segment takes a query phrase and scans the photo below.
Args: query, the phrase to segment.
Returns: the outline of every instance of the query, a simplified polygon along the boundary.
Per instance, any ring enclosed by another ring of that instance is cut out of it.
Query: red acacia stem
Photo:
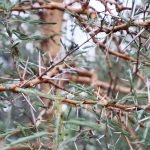
[[[103,103],[101,101],[91,100],[87,100],[81,101],[66,99],[66,98],[62,100],[63,103],[68,104],[72,106],[76,106],[89,105],[93,105],[98,104],[102,105],[104,107],[112,109],[116,109],[124,111],[131,111],[138,110],[142,110],[146,109],[144,110],[149,110],[150,112],[150,107],[140,106],[127,105],[121,104],[123,105],[119,104],[114,104],[116,103],[110,104],[108,103],[107,105],[105,102],[104,106]]]
[[[110,88],[110,84],[106,82],[95,79],[93,82],[93,76],[95,74],[89,71],[79,69],[76,69],[77,75],[68,74],[64,77],[67,79],[77,83],[88,84],[92,84],[96,86],[100,86],[102,88],[106,89]],[[16,91],[14,90],[18,87],[24,88],[28,88],[38,85],[36,84],[44,83],[48,83],[52,84],[52,81],[48,79],[39,79],[37,76],[37,78],[27,81],[29,80],[26,80],[22,81],[15,84],[7,85],[9,86],[4,85],[0,85],[0,92],[11,90],[9,91]],[[67,66],[64,64],[63,64],[56,67],[52,70],[47,73],[48,78],[49,77],[52,77],[59,73],[61,73],[61,70]],[[130,93],[130,88],[128,87],[119,86],[117,85],[115,90],[120,92],[123,93]],[[139,90],[135,90],[139,93],[141,92]]]
[[[53,2],[50,3],[46,5],[38,6],[28,6],[22,7],[24,6],[20,7],[18,6],[11,9],[11,11],[20,11],[18,12],[24,11],[22,12],[35,10],[46,9],[57,9],[61,11],[63,11],[67,10],[73,13],[82,14],[90,15],[92,13],[96,14],[94,13],[96,12],[88,9],[76,8],[75,8],[71,6],[69,6],[63,3]],[[109,30],[107,27],[107,32],[111,30],[111,31],[115,32],[121,30],[121,29],[125,29],[132,25],[138,25],[148,27],[150,26],[150,20],[135,20],[132,24],[124,23],[120,25],[109,27]],[[0,9],[0,12],[4,12],[4,10],[2,9]]]
[[[82,14],[91,15],[89,14],[94,13],[95,15],[95,11],[92,11],[88,9],[76,8],[71,7],[73,6],[68,6],[62,3],[54,2],[52,2],[45,6],[33,6],[19,7],[15,7],[10,11],[27,11],[43,9],[57,9],[61,11],[63,11],[67,10],[73,13]],[[119,25],[111,26],[109,28],[104,26],[96,30],[94,34],[96,35],[97,34],[100,32],[104,32],[108,34],[108,33],[112,32],[116,32],[122,30],[127,30],[130,26],[134,26],[136,25],[145,27],[149,27],[150,25],[150,20],[136,20],[131,23],[123,23]],[[115,51],[111,49],[107,49],[108,52],[113,55],[119,57],[128,61],[131,61],[132,63],[136,63],[136,59],[133,58],[125,54]],[[86,28],[87,32],[91,32],[92,30],[87,24],[87,23],[80,18],[77,19],[80,19],[80,23]],[[99,42],[100,49],[101,48],[102,48],[106,49],[105,44],[101,42]],[[143,65],[150,66],[150,63],[146,62],[139,62],[143,64]],[[94,37],[92,38],[95,43],[97,43],[97,41]],[[0,9],[0,12],[4,12],[4,10]]]
[[[120,25],[112,26],[108,27],[110,28],[103,26],[105,27],[99,27],[93,34],[89,34],[92,32],[92,28],[88,25],[86,21],[81,18],[77,17],[77,18],[83,27],[84,27],[91,37],[94,43],[98,44],[100,48],[104,49],[110,54],[118,57],[131,62],[133,63],[137,63],[137,60],[134,58],[126,54],[118,52],[118,51],[113,50],[109,48],[106,48],[105,44],[103,42],[99,42],[95,37],[94,35],[96,35],[101,32],[104,32],[108,34],[112,32],[116,32],[122,30],[127,30],[130,26],[139,25],[145,27],[149,27],[150,25],[150,20],[142,21],[143,20],[133,21],[131,25],[131,23],[124,23]],[[146,66],[150,66],[150,63],[149,62],[145,62],[144,61],[140,62],[140,63]]]

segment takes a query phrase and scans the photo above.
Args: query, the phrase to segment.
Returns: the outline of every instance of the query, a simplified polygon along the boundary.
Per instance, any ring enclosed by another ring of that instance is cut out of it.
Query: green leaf
[[[78,139],[76,137],[72,137],[74,138],[71,138],[62,142],[61,145],[63,146],[68,144],[72,142],[74,142]]]
[[[41,20],[30,20],[29,23],[34,24],[45,24],[54,25],[58,23],[54,22],[45,22]]]
[[[22,18],[24,17],[18,16],[16,14],[15,18],[11,18],[11,20],[9,21],[14,22],[27,23],[35,25],[41,25],[45,24],[50,25],[54,25],[58,23],[54,22],[46,22],[42,20],[32,20],[32,18],[28,17]]]
[[[5,0],[2,2],[0,2],[0,9],[2,9],[6,11],[10,11],[14,6],[15,8],[15,4],[11,3],[10,0]]]
[[[103,126],[100,125],[91,121],[88,121],[82,118],[79,119],[66,121],[64,121],[64,124],[72,124],[81,126],[86,127],[88,127],[97,131],[102,131],[103,130]]]
[[[21,32],[17,30],[12,30],[13,33],[21,40],[45,40],[50,38],[52,37],[42,36],[38,35],[30,36],[26,35],[26,34]]]
[[[29,89],[18,88],[20,87],[16,88],[16,91],[21,92],[28,95],[33,96],[38,96],[46,98],[53,100],[56,98],[54,96],[43,93],[35,89],[33,89],[29,88],[31,89],[27,88]]]
[[[0,9],[5,9],[5,7],[4,3],[0,2]]]
[[[50,134],[47,132],[38,132],[40,133],[36,133],[32,135],[25,137],[17,139],[19,140],[14,141],[7,145],[6,146],[6,147],[0,149],[3,150],[7,150],[7,149],[12,147],[13,146],[23,143],[36,139],[40,137],[46,136]]]

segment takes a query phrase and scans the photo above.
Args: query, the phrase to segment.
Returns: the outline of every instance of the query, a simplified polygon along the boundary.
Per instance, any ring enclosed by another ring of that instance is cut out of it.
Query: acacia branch
[[[55,67],[50,71],[46,73],[47,78],[42,78],[36,77],[36,78],[31,80],[27,80],[21,81],[15,84],[7,85],[6,84],[0,85],[0,92],[7,91],[16,91],[16,88],[30,88],[42,83],[49,83],[55,86],[64,90],[64,88],[56,86],[51,80],[50,78],[53,77],[59,73],[62,73],[62,69],[65,69],[67,67],[66,64],[62,64]],[[92,84],[96,86],[99,86],[105,89],[108,89],[110,86],[110,84],[106,82],[95,79],[97,80],[93,81],[92,78],[93,74],[92,72],[79,69],[80,70],[76,69],[77,75],[74,75],[70,73],[66,73],[68,74],[65,76],[66,81],[68,78],[68,82],[70,80],[77,83],[88,84]],[[130,88],[128,87],[118,86],[117,85],[115,90],[120,92],[123,93],[130,93]],[[137,90],[135,91],[139,92],[141,91]]]
[[[95,37],[98,33],[103,32],[107,33],[107,34],[115,32],[122,30],[127,30],[130,26],[134,26],[135,24],[138,25],[145,27],[149,27],[150,25],[150,20],[143,21],[143,20],[134,21],[131,23],[126,23],[119,25],[107,27],[104,27],[102,26],[97,29],[93,32],[93,30],[88,24],[85,20],[80,17],[76,16],[77,20],[78,19],[80,23],[85,29],[89,34],[91,37],[94,43],[98,44],[100,48],[106,49],[109,54],[110,54],[118,57],[131,62],[133,63],[137,63],[137,60],[134,58],[124,53],[118,52],[109,48],[107,48],[105,44],[102,42],[98,41]],[[140,63],[146,66],[150,66],[150,63],[149,62],[145,62],[144,61],[140,62]]]

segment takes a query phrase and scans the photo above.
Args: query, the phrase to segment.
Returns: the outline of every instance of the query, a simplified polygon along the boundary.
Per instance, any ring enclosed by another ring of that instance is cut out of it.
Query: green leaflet
[[[18,92],[21,92],[28,95],[33,96],[38,96],[46,98],[53,100],[54,100],[54,96],[43,93],[35,89],[26,89],[20,88],[16,88],[17,93]]]
[[[49,133],[47,132],[38,132],[40,133],[36,133],[32,135],[25,137],[17,139],[19,140],[14,141],[7,145],[5,145],[7,146],[1,149],[2,150],[7,150],[8,148],[12,148],[11,147],[16,145],[19,144],[30,141],[31,140],[32,140],[36,139],[40,137],[49,135]]]
[[[64,121],[64,124],[68,124],[81,125],[85,127],[88,127],[97,131],[101,131],[103,127],[103,126],[100,125],[96,123],[89,121],[88,121],[84,119],[80,118],[80,119],[71,120],[67,121]]]

